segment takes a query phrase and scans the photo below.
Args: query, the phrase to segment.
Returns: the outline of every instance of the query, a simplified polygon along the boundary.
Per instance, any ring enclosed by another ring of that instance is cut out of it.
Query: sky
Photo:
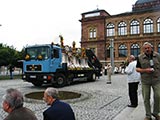
[[[138,0],[0,0],[0,42],[9,46],[13,46],[16,50],[21,51],[23,47],[30,45],[39,44],[48,44],[52,42],[59,43],[59,35],[62,35],[64,39],[64,45],[69,45],[71,46],[73,41],[77,42],[76,43],[76,47],[80,47],[81,35],[81,24],[79,21],[82,13],[92,11],[97,9],[102,9],[106,11],[111,15],[113,15],[132,11],[132,5]]]

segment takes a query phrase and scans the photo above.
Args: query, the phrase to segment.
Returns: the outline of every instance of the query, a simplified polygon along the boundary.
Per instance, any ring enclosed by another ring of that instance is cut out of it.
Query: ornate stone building
[[[132,7],[132,11],[130,12],[121,13],[116,15],[111,15],[107,12],[104,10],[100,10],[98,9],[93,11],[82,13],[82,19],[80,20],[81,24],[82,31],[81,32],[81,47],[88,48],[92,48],[102,63],[109,62],[110,62],[111,58],[110,54],[114,54],[114,61],[116,64],[125,61],[127,57],[128,56],[132,54],[136,56],[137,57],[142,51],[141,46],[142,48],[143,43],[147,41],[151,43],[153,45],[153,49],[156,51],[160,52],[160,0],[137,0],[135,4]]]

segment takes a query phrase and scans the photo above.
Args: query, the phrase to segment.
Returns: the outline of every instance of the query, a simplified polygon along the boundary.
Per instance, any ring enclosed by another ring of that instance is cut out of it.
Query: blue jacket
[[[73,111],[70,105],[59,100],[55,100],[49,108],[43,112],[43,114],[44,120],[75,120],[74,112]]]

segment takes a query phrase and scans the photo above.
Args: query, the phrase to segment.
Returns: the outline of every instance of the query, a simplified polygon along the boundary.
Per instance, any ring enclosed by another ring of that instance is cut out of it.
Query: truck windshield
[[[25,60],[27,55],[28,57],[27,56],[28,60],[32,60],[30,59],[35,60],[33,59],[37,60],[37,59],[41,60],[45,60],[49,58],[50,56],[50,48],[47,46],[42,46],[38,47],[34,47],[26,48],[26,53]]]

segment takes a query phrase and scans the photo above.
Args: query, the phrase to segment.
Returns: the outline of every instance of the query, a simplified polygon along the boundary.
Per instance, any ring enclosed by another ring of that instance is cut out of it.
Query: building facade
[[[107,12],[104,10],[100,10],[98,9],[93,11],[82,13],[82,17],[80,21],[81,23],[81,47],[93,49],[98,58],[101,62],[102,63],[106,63],[111,61],[112,60],[112,56],[114,56],[114,63],[118,64],[119,63],[124,62],[129,55],[135,55],[136,57],[142,52],[141,48],[144,42],[149,42],[153,45],[153,49],[158,52],[160,53],[160,0],[137,0],[135,4],[132,7],[132,11],[130,12],[121,13],[116,15],[111,15]]]

